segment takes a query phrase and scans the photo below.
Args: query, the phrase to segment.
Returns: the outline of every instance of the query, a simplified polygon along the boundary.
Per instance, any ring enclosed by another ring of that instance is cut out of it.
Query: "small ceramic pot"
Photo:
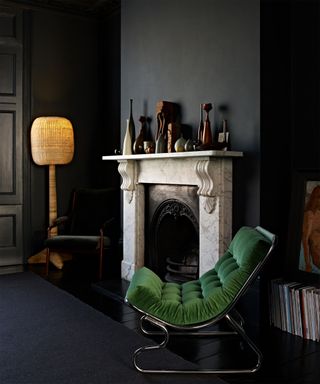
[[[143,149],[146,154],[154,153],[155,151],[155,145],[153,141],[144,141],[143,144]]]

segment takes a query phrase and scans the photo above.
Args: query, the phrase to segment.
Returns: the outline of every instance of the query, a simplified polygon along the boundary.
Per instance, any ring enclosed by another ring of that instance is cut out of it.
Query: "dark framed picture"
[[[290,205],[290,217],[288,235],[288,257],[287,264],[291,277],[305,282],[316,283],[320,283],[320,170],[318,171],[299,171],[294,174],[292,182],[292,197]]]

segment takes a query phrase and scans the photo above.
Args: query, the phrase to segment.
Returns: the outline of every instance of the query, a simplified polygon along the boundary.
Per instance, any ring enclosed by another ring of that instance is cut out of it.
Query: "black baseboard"
[[[111,280],[105,280],[94,283],[91,286],[94,291],[98,293],[123,303],[129,284],[128,280],[121,279],[113,279]]]

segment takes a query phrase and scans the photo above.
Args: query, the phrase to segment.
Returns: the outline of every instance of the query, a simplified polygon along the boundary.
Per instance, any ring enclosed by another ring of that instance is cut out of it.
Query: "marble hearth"
[[[103,156],[103,160],[119,161],[118,170],[122,177],[123,203],[123,257],[121,269],[122,278],[130,281],[134,272],[144,265],[145,247],[145,184],[159,184],[189,186],[196,186],[199,203],[199,272],[200,276],[212,267],[225,250],[231,239],[232,231],[232,163],[234,158],[242,157],[242,152],[230,151],[196,151],[188,152],[116,156]]]

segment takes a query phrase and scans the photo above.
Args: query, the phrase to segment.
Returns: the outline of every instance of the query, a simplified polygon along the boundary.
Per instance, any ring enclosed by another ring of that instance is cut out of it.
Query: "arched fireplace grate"
[[[198,278],[199,268],[199,223],[192,209],[184,201],[174,198],[169,198],[161,202],[154,211],[150,224],[149,233],[149,261],[150,267],[158,273],[165,281],[180,282],[192,280]]]

